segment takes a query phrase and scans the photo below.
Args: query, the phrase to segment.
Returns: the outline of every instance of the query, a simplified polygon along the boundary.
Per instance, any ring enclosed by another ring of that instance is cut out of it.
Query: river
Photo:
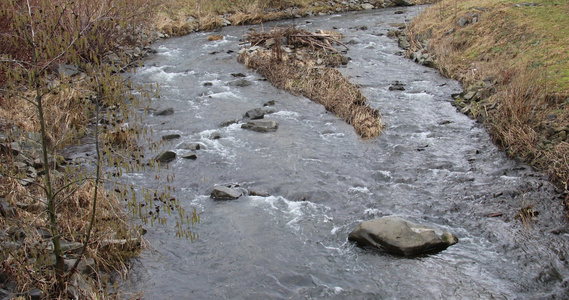
[[[566,233],[556,234],[550,232],[565,226],[561,204],[547,178],[525,165],[510,159],[494,145],[484,127],[457,111],[451,104],[451,94],[461,92],[460,84],[403,57],[395,41],[386,35],[393,25],[407,22],[421,11],[422,6],[378,10],[287,20],[255,26],[226,27],[216,33],[225,36],[221,41],[207,41],[208,32],[159,41],[152,46],[157,50],[131,78],[136,84],[159,83],[161,96],[150,104],[155,109],[174,108],[174,114],[169,116],[147,116],[143,122],[154,131],[153,140],[160,140],[162,135],[176,133],[182,137],[162,147],[183,154],[183,143],[196,142],[203,144],[195,160],[176,158],[162,174],[175,174],[174,182],[157,181],[155,172],[125,174],[126,182],[160,188],[167,183],[176,188],[174,194],[186,210],[198,209],[202,222],[190,228],[200,236],[195,242],[175,236],[174,217],[168,225],[151,227],[145,237],[150,245],[134,262],[128,278],[120,284],[123,291],[135,293],[145,291],[143,299],[532,299],[569,298],[569,270],[565,259],[569,249]],[[360,87],[371,106],[380,110],[386,125],[384,133],[370,140],[361,140],[351,127],[316,103],[277,89],[257,74],[237,62],[240,40],[250,29],[267,30],[277,25],[338,31],[343,34],[350,48],[346,55],[352,60],[341,72]],[[399,216],[417,222],[439,226],[455,234],[461,242],[439,253],[413,258],[402,258],[371,249],[362,249],[347,241],[348,234],[362,221],[383,216]],[[221,128],[221,122],[237,118],[271,100],[275,100],[275,113],[265,116],[280,123],[277,132],[261,133],[240,129],[240,123]],[[234,184],[242,188],[268,191],[269,197],[245,196],[233,201],[214,201],[208,196],[215,184]],[[527,205],[540,213],[532,223],[524,224],[514,216]],[[227,85],[241,72],[252,85],[242,87]],[[389,87],[397,81],[404,83],[405,91],[390,91]]]

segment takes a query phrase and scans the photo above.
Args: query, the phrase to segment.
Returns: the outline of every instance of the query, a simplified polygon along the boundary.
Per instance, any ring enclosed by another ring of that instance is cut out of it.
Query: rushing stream
[[[461,91],[459,83],[440,76],[436,70],[420,66],[401,56],[396,41],[385,36],[394,23],[402,23],[420,12],[421,7],[369,11],[283,21],[257,26],[227,27],[220,32],[224,40],[207,42],[207,32],[160,41],[153,46],[158,52],[130,77],[137,84],[160,83],[162,96],[151,103],[155,109],[175,108],[171,116],[148,116],[144,121],[155,132],[154,141],[166,134],[177,133],[182,137],[163,147],[183,154],[182,143],[199,142],[205,147],[197,152],[197,160],[177,158],[164,173],[175,174],[175,195],[187,210],[198,209],[202,222],[190,228],[200,236],[196,241],[175,237],[175,225],[151,227],[145,236],[150,245],[136,261],[121,289],[134,293],[145,290],[144,299],[513,299],[569,297],[568,241],[566,233],[550,233],[564,225],[560,203],[546,177],[509,158],[494,145],[484,128],[451,106],[451,94]],[[369,140],[360,140],[351,126],[308,99],[279,90],[236,61],[241,37],[251,28],[268,29],[275,25],[286,26],[294,25],[310,30],[322,29],[342,32],[350,48],[346,55],[353,59],[341,72],[360,86],[371,106],[380,110],[386,127],[382,136]],[[347,236],[361,221],[389,215],[400,216],[416,222],[436,225],[452,232],[460,239],[459,243],[439,253],[416,258],[402,258],[371,249],[362,249],[347,241]],[[265,116],[280,124],[277,132],[261,133],[241,129],[240,123],[221,128],[221,122],[242,117],[246,111],[259,107],[273,99],[275,113]],[[270,197],[245,196],[233,201],[214,201],[208,196],[215,184],[237,184],[241,187],[268,191]],[[157,182],[153,172],[124,175],[126,181],[156,187],[166,184],[165,178]],[[540,213],[527,227],[515,216],[522,207],[531,206]],[[236,79],[231,73],[243,73],[252,84],[244,87],[227,85]],[[397,81],[405,84],[405,91],[390,91],[389,87]],[[497,217],[488,216],[499,211],[504,215]]]

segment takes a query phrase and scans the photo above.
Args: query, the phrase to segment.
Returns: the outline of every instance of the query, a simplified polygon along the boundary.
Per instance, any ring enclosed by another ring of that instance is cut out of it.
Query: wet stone
[[[242,194],[240,191],[224,186],[216,186],[211,193],[210,197],[215,200],[234,200],[239,198]]]
[[[278,124],[276,121],[272,120],[260,119],[262,120],[251,120],[251,121],[247,123],[242,125],[241,128],[259,132],[275,132],[278,128]]]
[[[61,241],[61,250],[65,253],[80,253],[78,252],[82,249],[83,245],[82,243],[76,242]]]
[[[252,85],[252,82],[248,80],[242,79],[237,79],[239,80],[235,80],[228,83],[229,86],[244,87]]]
[[[174,114],[174,109],[172,108],[166,108],[168,109],[161,110],[156,112],[155,115],[158,116],[166,116]]]
[[[182,136],[179,134],[170,134],[162,136],[162,140],[167,141],[168,141],[180,138]]]
[[[13,294],[10,291],[0,288],[0,299],[11,299],[13,298]]]
[[[189,152],[191,153],[187,153],[183,155],[182,154],[182,158],[186,159],[190,159],[193,160],[197,159],[197,156],[195,152]]]
[[[257,119],[261,119],[264,118],[265,112],[262,108],[256,108],[251,110],[250,110],[245,113],[244,117],[249,118],[253,120]]]
[[[449,246],[457,243],[458,239],[452,234],[448,232],[432,226],[422,225],[396,217],[385,217],[362,222],[350,234],[348,239],[356,243],[361,246],[372,246],[395,254],[407,256],[413,256],[429,252],[443,250]]]
[[[85,274],[87,275],[92,274],[95,272],[95,262],[93,258],[86,258],[88,259],[84,259],[78,264],[77,269],[80,273]],[[75,259],[65,259],[64,262],[66,271],[70,271],[72,267],[73,267],[77,260]]]
[[[43,299],[45,295],[43,291],[37,288],[33,288],[32,290],[28,292],[28,296],[30,300],[41,300]]]
[[[390,91],[404,91],[405,89],[405,84],[402,83],[398,81],[394,82],[389,88]]]
[[[164,151],[156,156],[156,157],[153,159],[159,163],[168,163],[172,161],[176,158],[176,153],[172,151]]]
[[[457,23],[457,25],[461,27],[465,27],[469,22],[467,17],[463,16],[464,17],[461,17]]]
[[[473,99],[475,97],[476,93],[475,91],[471,91],[467,93],[462,97],[466,100],[469,101]]]
[[[0,200],[0,212],[3,218],[4,217],[14,217],[17,215],[17,211],[15,207],[10,206],[9,203],[6,202],[2,200]]]
[[[233,120],[228,120],[221,123],[220,126],[221,127],[227,127],[231,125],[239,123],[239,120],[237,119],[231,119]]]
[[[254,196],[265,197],[267,197],[271,194],[268,191],[256,189],[249,189],[249,195]]]
[[[192,143],[185,143],[180,146],[181,149],[186,149],[192,151],[198,150],[204,147],[203,146],[203,145],[199,143],[195,143],[196,142]]]
[[[221,133],[216,131],[216,132],[211,133],[208,138],[212,140],[216,140],[221,138],[221,136],[222,138]]]
[[[400,6],[413,6],[414,4],[414,3],[408,0],[394,0],[391,2],[395,5]]]
[[[73,77],[78,75],[81,73],[76,66],[74,66],[66,64],[59,64],[56,66],[59,77]]]
[[[411,45],[407,37],[403,35],[400,35],[398,39],[398,46],[401,48],[406,50],[410,48]]]
[[[14,142],[10,143],[6,143],[0,144],[0,148],[2,151],[7,153],[10,152],[14,155],[18,155],[22,150],[20,146],[17,142]]]

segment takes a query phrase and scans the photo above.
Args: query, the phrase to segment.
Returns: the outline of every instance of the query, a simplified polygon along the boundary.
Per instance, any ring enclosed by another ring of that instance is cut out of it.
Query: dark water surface
[[[145,291],[144,299],[513,299],[568,297],[567,234],[556,235],[549,232],[564,225],[560,203],[545,177],[508,158],[494,146],[485,130],[451,106],[451,95],[461,90],[457,82],[441,77],[437,71],[417,65],[400,56],[396,42],[385,35],[394,23],[402,23],[420,12],[421,7],[413,7],[398,15],[391,9],[291,20],[257,26],[228,27],[219,32],[226,38],[215,42],[206,41],[207,32],[165,40],[153,45],[158,52],[131,78],[138,84],[161,83],[161,97],[151,104],[158,109],[173,107],[176,112],[170,116],[148,116],[145,123],[155,131],[155,141],[165,134],[178,133],[183,137],[164,147],[182,154],[181,143],[200,141],[206,148],[197,151],[198,160],[176,159],[165,173],[175,174],[175,195],[187,210],[197,208],[203,222],[192,228],[201,237],[196,241],[176,238],[174,224],[150,228],[146,237],[151,245],[134,264],[128,280],[122,283],[123,290],[133,292]],[[350,48],[347,55],[353,59],[342,72],[360,85],[370,104],[381,111],[386,127],[381,137],[363,141],[357,136],[352,127],[311,101],[279,90],[236,61],[240,38],[250,29],[269,29],[276,24],[283,26],[296,25],[310,30],[334,28],[345,35]],[[357,247],[347,241],[347,235],[360,221],[391,215],[440,226],[456,234],[461,242],[437,254],[409,259]],[[246,111],[260,106],[274,99],[276,113],[266,116],[279,122],[279,130],[273,133],[259,133],[241,129],[239,124],[223,128],[219,124],[230,119],[241,118]],[[227,183],[268,191],[270,197],[246,196],[234,201],[216,202],[209,198],[213,185]],[[531,204],[541,213],[528,229],[514,217],[520,208]],[[156,182],[154,172],[125,175],[126,181],[158,188],[167,182]],[[230,73],[244,73],[253,84],[245,87],[227,86],[235,78]],[[396,80],[405,83],[405,91],[387,90]],[[502,212],[503,216],[491,219],[488,214]],[[220,139],[209,139],[216,132],[222,135]]]

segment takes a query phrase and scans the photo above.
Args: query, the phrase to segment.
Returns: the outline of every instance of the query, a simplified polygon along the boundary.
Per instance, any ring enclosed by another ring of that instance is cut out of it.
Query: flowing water
[[[151,102],[155,109],[174,107],[175,114],[168,116],[148,116],[144,122],[155,131],[154,141],[166,134],[177,133],[183,137],[164,147],[183,154],[182,143],[199,141],[205,148],[197,151],[198,160],[176,159],[164,173],[175,174],[175,195],[187,210],[197,208],[202,222],[190,228],[200,236],[195,242],[175,236],[176,229],[171,225],[151,227],[146,235],[150,245],[134,263],[128,279],[121,284],[124,291],[134,292],[145,291],[144,299],[442,299],[513,299],[569,297],[569,270],[566,262],[568,235],[550,233],[564,225],[559,200],[545,177],[510,159],[494,145],[483,127],[457,111],[451,104],[451,95],[462,90],[457,82],[441,77],[437,71],[417,65],[401,56],[395,41],[385,36],[394,23],[403,23],[419,13],[422,8],[413,6],[400,15],[390,9],[291,20],[257,26],[228,27],[219,32],[225,39],[206,42],[207,32],[160,41],[154,45],[157,52],[130,78],[139,84],[156,83],[161,84],[161,97]],[[341,72],[360,86],[371,106],[381,111],[386,126],[383,135],[370,140],[361,140],[351,127],[318,104],[277,89],[254,72],[235,61],[241,38],[250,28],[269,29],[275,25],[339,31],[344,34],[350,48],[346,55],[353,59]],[[452,232],[460,239],[459,243],[439,253],[416,258],[402,258],[371,249],[359,248],[347,241],[347,235],[362,221],[384,216],[400,216],[416,222],[436,225]],[[275,113],[265,116],[278,122],[279,130],[271,133],[260,133],[241,129],[239,123],[223,128],[219,124],[230,119],[241,118],[246,111],[259,107],[273,99]],[[236,184],[245,189],[266,190],[270,197],[244,196],[234,201],[214,201],[208,196],[215,184]],[[126,181],[153,187],[168,184],[164,179],[156,181],[154,172],[125,175]],[[525,226],[515,216],[521,207],[531,206],[540,213],[535,221]],[[253,85],[242,87],[227,85],[236,78],[231,73],[243,73]],[[390,91],[388,87],[397,81],[405,83],[405,91]],[[488,217],[497,212],[504,213],[499,217]]]

